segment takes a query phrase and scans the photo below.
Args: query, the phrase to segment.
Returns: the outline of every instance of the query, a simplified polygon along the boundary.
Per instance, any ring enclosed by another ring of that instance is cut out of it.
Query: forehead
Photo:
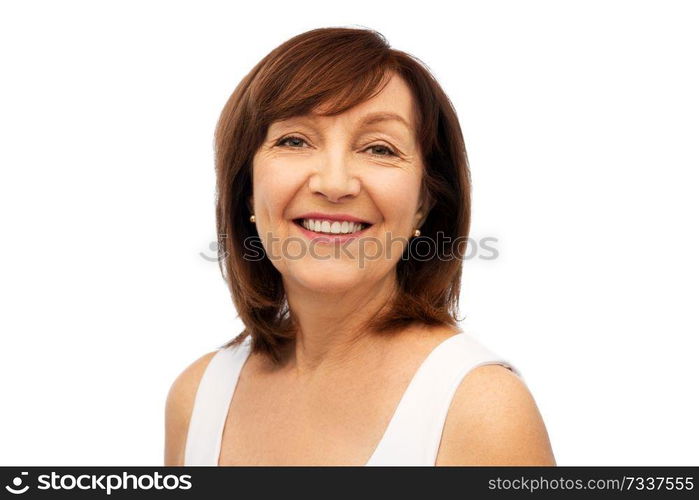
[[[277,122],[279,125],[300,119],[309,119],[319,123],[339,121],[360,125],[372,125],[378,123],[390,124],[414,132],[416,127],[416,104],[409,86],[401,77],[390,72],[387,76],[387,82],[380,92],[371,98],[339,114],[332,116],[322,116],[326,109],[323,105],[316,108],[308,115],[304,117],[295,117]]]
[[[389,111],[400,115],[409,123],[414,125],[414,111],[415,103],[410,89],[405,81],[399,76],[390,72],[387,76],[388,80],[386,84],[380,92],[370,99],[359,104],[343,113],[348,115],[353,114],[358,116],[377,111]],[[322,108],[318,108],[315,112],[323,112]]]

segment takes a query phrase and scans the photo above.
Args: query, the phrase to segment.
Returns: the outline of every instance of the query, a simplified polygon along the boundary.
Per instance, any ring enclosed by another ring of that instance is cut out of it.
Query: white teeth
[[[330,234],[347,234],[359,231],[365,228],[365,224],[345,221],[339,222],[341,221],[318,220],[314,219],[303,219],[302,222],[303,227],[309,230],[316,232]]]

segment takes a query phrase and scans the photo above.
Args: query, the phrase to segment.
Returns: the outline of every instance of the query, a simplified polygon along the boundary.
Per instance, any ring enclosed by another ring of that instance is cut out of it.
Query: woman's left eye
[[[396,156],[395,152],[389,147],[384,145],[374,145],[369,147],[368,149],[372,149],[382,151],[378,153],[372,153],[378,156]]]

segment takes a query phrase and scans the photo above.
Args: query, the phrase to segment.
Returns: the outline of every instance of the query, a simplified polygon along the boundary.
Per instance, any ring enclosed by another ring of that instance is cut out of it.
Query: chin
[[[297,265],[292,271],[288,269],[288,278],[309,290],[326,293],[340,293],[355,288],[366,280],[366,270],[359,269],[356,262],[349,262],[344,264],[328,261],[321,261],[316,264],[314,263],[307,266]]]

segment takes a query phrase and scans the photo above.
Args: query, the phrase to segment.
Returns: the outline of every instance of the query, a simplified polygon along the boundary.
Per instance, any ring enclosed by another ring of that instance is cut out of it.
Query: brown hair
[[[314,29],[291,38],[264,57],[239,83],[223,108],[215,133],[215,161],[217,180],[216,219],[219,238],[219,266],[245,329],[223,347],[235,346],[251,334],[253,352],[262,352],[279,362],[282,348],[294,339],[296,328],[293,312],[289,310],[280,274],[269,259],[253,260],[243,258],[245,242],[258,237],[254,224],[249,221],[250,211],[248,204],[252,188],[252,158],[265,138],[269,125],[275,121],[309,113],[320,105],[329,106],[324,114],[332,117],[380,93],[390,71],[403,78],[411,90],[417,106],[417,136],[425,167],[422,187],[429,211],[420,228],[424,240],[434,242],[438,234],[450,239],[430,260],[401,257],[396,267],[398,289],[389,302],[366,326],[367,331],[391,332],[414,323],[456,326],[462,266],[462,248],[468,236],[470,223],[470,175],[463,138],[456,113],[449,99],[424,64],[411,55],[391,48],[383,35],[371,29],[338,28]],[[422,238],[412,238],[404,251],[409,252]]]

